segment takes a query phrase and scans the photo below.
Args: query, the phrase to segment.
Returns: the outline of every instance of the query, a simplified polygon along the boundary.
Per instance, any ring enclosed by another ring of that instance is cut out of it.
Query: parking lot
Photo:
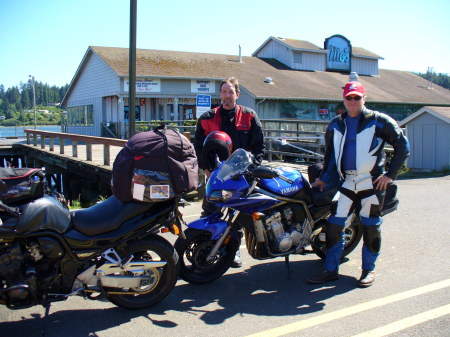
[[[106,301],[90,301],[77,297],[52,305],[49,315],[44,317],[44,309],[40,306],[16,311],[0,308],[0,336],[6,336],[190,336],[194,337],[213,336],[396,336],[448,336],[450,329],[450,270],[447,258],[450,254],[450,176],[433,178],[403,179],[398,181],[400,206],[398,211],[385,217],[382,227],[383,235],[382,252],[377,264],[377,279],[372,287],[365,289],[356,288],[356,279],[360,276],[361,245],[342,263],[340,270],[341,276],[338,281],[317,286],[306,284],[306,278],[322,268],[322,262],[314,255],[292,257],[290,267],[292,272],[289,276],[283,258],[263,261],[252,260],[242,248],[243,268],[230,269],[222,278],[205,285],[191,285],[179,280],[175,289],[164,301],[154,307],[145,310],[129,311],[118,308]],[[188,222],[198,218],[200,211],[200,203],[193,203],[182,212]]]

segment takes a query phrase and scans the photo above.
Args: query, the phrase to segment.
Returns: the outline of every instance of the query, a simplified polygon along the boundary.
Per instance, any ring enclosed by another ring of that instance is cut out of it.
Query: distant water
[[[34,126],[20,126],[14,127],[0,127],[0,138],[11,137],[25,137],[26,135],[24,131],[24,129],[34,129]],[[38,130],[54,132],[61,132],[61,126],[57,125],[55,126],[37,126]]]

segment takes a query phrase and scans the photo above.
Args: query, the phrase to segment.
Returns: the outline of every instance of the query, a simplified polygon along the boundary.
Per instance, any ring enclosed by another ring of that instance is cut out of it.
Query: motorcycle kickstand
[[[50,303],[45,303],[43,306],[45,310],[44,317],[45,319],[49,314],[51,303],[49,302]]]
[[[285,263],[287,268],[288,274],[288,280],[291,280],[291,276],[292,272],[290,269],[289,256],[288,254],[286,257],[285,255]]]

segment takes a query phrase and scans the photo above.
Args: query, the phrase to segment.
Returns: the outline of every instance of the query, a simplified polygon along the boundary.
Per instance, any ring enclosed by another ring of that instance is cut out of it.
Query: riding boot
[[[242,260],[240,256],[240,251],[239,248],[236,252],[233,263],[232,263],[231,267],[234,268],[238,268],[242,267]]]

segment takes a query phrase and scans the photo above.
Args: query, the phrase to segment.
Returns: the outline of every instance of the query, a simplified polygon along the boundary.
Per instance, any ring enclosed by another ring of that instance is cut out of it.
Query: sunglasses
[[[362,99],[362,97],[360,96],[346,96],[345,99],[349,101],[353,100],[358,101]]]

